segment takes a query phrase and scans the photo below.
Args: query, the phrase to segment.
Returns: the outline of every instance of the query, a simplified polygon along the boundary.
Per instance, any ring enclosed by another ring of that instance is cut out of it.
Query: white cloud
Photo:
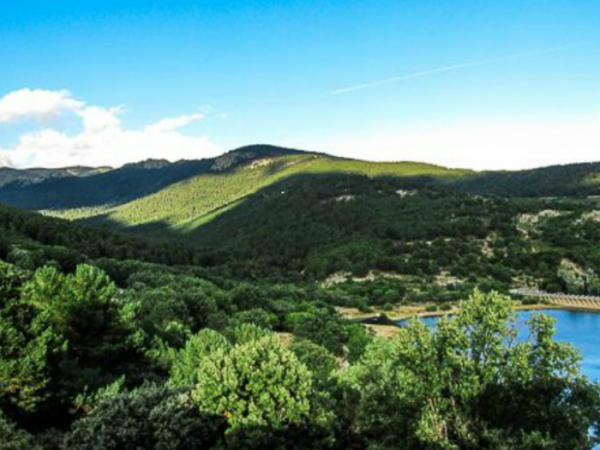
[[[52,118],[65,111],[72,111],[77,110],[83,107],[83,103],[73,98],[69,92],[65,90],[57,91],[41,90],[21,89],[10,93],[0,98],[0,123],[8,122],[25,119],[46,120]]]
[[[0,168],[3,167],[10,167],[13,165],[12,162],[9,157],[4,155],[0,153]]]
[[[198,113],[194,114],[181,115],[177,117],[171,118],[167,118],[160,121],[145,128],[150,132],[156,132],[161,133],[174,131],[187,125],[193,122],[198,121],[204,119],[204,114]]]
[[[170,160],[193,159],[216,155],[221,151],[208,137],[183,134],[179,129],[187,124],[203,119],[203,114],[190,114],[164,119],[140,129],[126,129],[119,119],[124,107],[106,108],[87,104],[74,98],[66,91],[34,91],[25,89],[8,94],[0,100],[0,122],[6,122],[21,118],[50,118],[67,109],[81,119],[82,131],[75,133],[68,133],[48,126],[21,134],[15,146],[8,148],[0,148],[0,164],[12,165],[16,167],[57,167],[73,165],[86,165],[93,166],[104,165],[119,166],[128,162],[151,158],[165,158]]]
[[[95,106],[91,106],[80,109],[77,113],[81,118],[83,122],[83,126],[86,131],[90,133],[106,131],[106,130],[119,128],[120,124],[119,115],[123,109],[122,107],[108,108],[109,109]]]
[[[528,118],[465,119],[452,122],[430,124],[415,124],[392,130],[356,132],[328,137],[309,143],[309,147],[347,157],[384,161],[421,161],[453,167],[461,167],[479,169],[520,169],[578,162],[600,161],[600,115],[586,117]]]

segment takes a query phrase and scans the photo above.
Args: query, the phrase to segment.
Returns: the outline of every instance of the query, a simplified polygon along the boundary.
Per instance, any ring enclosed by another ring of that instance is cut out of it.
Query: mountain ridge
[[[106,225],[141,231],[155,231],[168,228],[181,232],[188,232],[210,221],[269,186],[297,176],[309,184],[322,175],[339,176],[388,177],[404,179],[418,178],[425,179],[427,184],[478,195],[494,195],[504,197],[526,197],[600,195],[600,163],[582,163],[519,171],[489,171],[479,172],[463,169],[452,169],[432,164],[413,162],[375,162],[339,157],[323,153],[263,144],[255,144],[234,149],[216,157],[197,160],[182,160],[170,162],[165,159],[151,159],[127,164],[119,168],[94,172],[94,168],[75,168],[53,169],[57,172],[42,172],[43,176],[24,183],[14,179],[8,182],[0,177],[0,203],[71,219],[78,219],[93,225]]]
[[[86,177],[77,176],[68,173],[68,168],[55,169],[7,169],[0,173],[0,203],[31,210],[66,209],[70,208],[95,207],[102,205],[123,203],[149,194],[178,181],[198,174],[210,172],[217,163],[216,171],[222,167],[227,168],[258,156],[280,152],[294,152],[294,150],[270,146],[255,145],[236,149],[218,157],[195,160],[179,160],[171,163],[164,160],[148,160],[127,164],[121,167],[99,172]],[[36,173],[42,170],[45,176],[36,178],[27,183],[21,183],[19,177],[26,177],[31,173]]]

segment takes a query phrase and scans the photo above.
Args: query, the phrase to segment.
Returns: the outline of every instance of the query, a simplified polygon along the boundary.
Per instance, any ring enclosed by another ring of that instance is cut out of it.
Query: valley
[[[317,448],[341,448],[348,437],[366,449],[373,429],[359,421],[366,418],[421,421],[423,409],[406,418],[390,415],[386,402],[370,403],[379,395],[393,395],[395,407],[406,400],[406,385],[394,388],[393,394],[379,392],[369,380],[407,367],[435,367],[419,375],[401,372],[430,387],[429,374],[447,370],[454,363],[421,354],[419,349],[467,354],[478,345],[477,333],[492,333],[503,357],[494,368],[507,377],[518,376],[502,368],[517,365],[523,348],[539,359],[560,351],[553,370],[569,372],[580,362],[568,346],[545,341],[555,325],[533,317],[531,341],[504,347],[521,310],[547,309],[542,300],[510,297],[516,288],[584,296],[600,295],[600,202],[593,179],[595,164],[544,169],[523,173],[477,173],[416,163],[375,163],[335,158],[327,155],[261,146],[240,149],[210,160],[180,162],[148,161],[121,168],[29,178],[24,175],[0,185],[0,200],[13,206],[0,206],[0,336],[5,343],[0,351],[0,383],[10,377],[12,389],[0,391],[1,427],[21,426],[23,440],[32,444],[51,433],[74,449],[96,440],[87,428],[113,423],[118,401],[128,405],[142,398],[165,409],[173,400],[171,388],[181,389],[193,405],[208,405],[214,390],[201,391],[197,376],[226,387],[221,371],[197,372],[213,364],[245,364],[248,356],[299,371],[291,390],[308,381],[318,395],[301,394],[315,419],[302,418],[311,433],[282,426],[287,438]],[[207,417],[202,427],[208,438],[236,448],[236,438],[248,445],[247,428],[224,413]],[[399,328],[394,321],[406,317],[448,315],[449,342],[417,324]],[[258,427],[253,433],[251,448],[261,448],[279,437]],[[176,411],[190,415],[198,426],[197,409],[178,404]],[[515,404],[521,410],[533,393],[528,387]],[[169,416],[159,427],[179,427],[179,416]],[[412,431],[394,433],[391,427],[385,434],[411,440]],[[400,369],[380,365],[395,358],[403,362]],[[469,380],[471,368],[467,364],[456,380]],[[587,440],[585,427],[568,439]],[[261,389],[279,389],[284,382],[268,382]],[[358,414],[344,415],[349,401]],[[560,181],[548,189],[549,175]],[[585,372],[595,374],[584,357]],[[533,364],[526,369],[543,376]],[[554,189],[556,195],[534,195]],[[243,376],[260,377],[263,370]],[[505,425],[489,418],[499,430]],[[497,395],[512,395],[502,387]],[[435,382],[445,391],[444,379]],[[363,397],[364,388],[376,390]]]
[[[336,0],[319,1],[119,0],[3,1],[0,16],[0,330],[0,450],[600,450],[600,8],[600,1]]]

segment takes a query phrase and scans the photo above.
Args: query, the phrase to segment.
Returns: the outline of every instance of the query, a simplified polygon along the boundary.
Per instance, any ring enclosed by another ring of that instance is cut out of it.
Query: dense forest
[[[429,185],[427,180],[333,175],[307,178],[302,176],[292,178],[265,189],[186,236],[188,240],[195,239],[199,246],[202,264],[234,277],[283,281],[320,281],[341,273],[348,278],[358,278],[374,275],[380,280],[387,274],[388,283],[400,279],[407,289],[401,297],[411,301],[421,298],[461,298],[476,287],[507,292],[513,287],[534,286],[551,291],[582,293],[597,293],[599,288],[596,271],[600,266],[600,253],[597,248],[600,226],[596,212],[598,201],[592,198],[518,199],[479,196]],[[573,282],[573,277],[583,278],[579,284]]]
[[[254,164],[274,155],[257,151],[241,159],[234,153],[210,161],[198,180],[179,180],[104,216],[85,217],[80,224],[0,205],[0,450],[132,449],[355,449],[476,450],[592,449],[600,440],[600,387],[580,375],[580,355],[569,345],[553,341],[554,323],[542,315],[531,320],[528,340],[515,342],[513,302],[507,295],[511,288],[531,286],[558,292],[600,294],[600,200],[579,189],[550,199],[521,189],[516,173],[508,184],[496,181],[500,174],[478,174],[490,180],[484,195],[473,191],[462,172],[446,173],[444,169],[423,165],[367,165],[290,151],[283,161]],[[425,303],[436,308],[456,307],[457,315],[439,321],[435,329],[413,320],[390,339],[376,336],[368,328],[339,314],[342,306],[368,311]],[[41,182],[20,180],[21,189],[107,176],[111,170],[82,176],[61,173]],[[125,169],[165,174],[162,161]],[[544,172],[527,175],[524,186],[547,183]],[[583,165],[569,173],[589,179],[594,169]],[[556,188],[574,185],[570,174]],[[184,211],[197,205],[193,215]]]
[[[75,227],[61,221],[5,209],[2,218],[3,253],[0,268],[0,426],[3,449],[336,449],[541,449],[592,448],[598,440],[595,431],[600,419],[600,389],[578,374],[579,356],[569,345],[553,342],[553,322],[542,316],[532,319],[530,340],[516,344],[511,339],[511,300],[499,294],[476,291],[462,303],[458,316],[440,321],[435,331],[414,320],[391,339],[374,337],[361,325],[338,317],[329,297],[313,285],[240,282],[217,276],[193,266],[156,263],[154,252],[113,232]],[[105,240],[101,255],[86,242]]]
[[[414,162],[374,162],[341,158],[325,154],[265,145],[252,145],[233,150],[218,157],[199,160],[183,160],[171,163],[165,160],[150,160],[128,164],[119,168],[102,167],[96,168],[76,167],[57,169],[32,169],[18,170],[0,167],[0,203],[72,218],[93,218],[95,223],[112,223],[122,226],[159,225],[173,228],[195,228],[234,204],[264,188],[297,175],[341,174],[373,177],[425,177],[430,184],[475,194],[522,198],[600,195],[600,163],[574,164],[519,171],[477,172]]]

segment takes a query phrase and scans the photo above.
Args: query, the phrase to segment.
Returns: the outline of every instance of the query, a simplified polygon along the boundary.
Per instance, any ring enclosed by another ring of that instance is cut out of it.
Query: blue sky
[[[421,160],[448,165],[481,168],[517,168],[600,158],[600,4],[597,0],[493,1],[486,0],[202,1],[173,0],[167,1],[43,1],[21,0],[0,6],[0,162],[17,166],[87,164],[119,164],[144,157],[187,158],[210,156],[244,144],[263,142],[325,151],[347,156],[381,160]]]

